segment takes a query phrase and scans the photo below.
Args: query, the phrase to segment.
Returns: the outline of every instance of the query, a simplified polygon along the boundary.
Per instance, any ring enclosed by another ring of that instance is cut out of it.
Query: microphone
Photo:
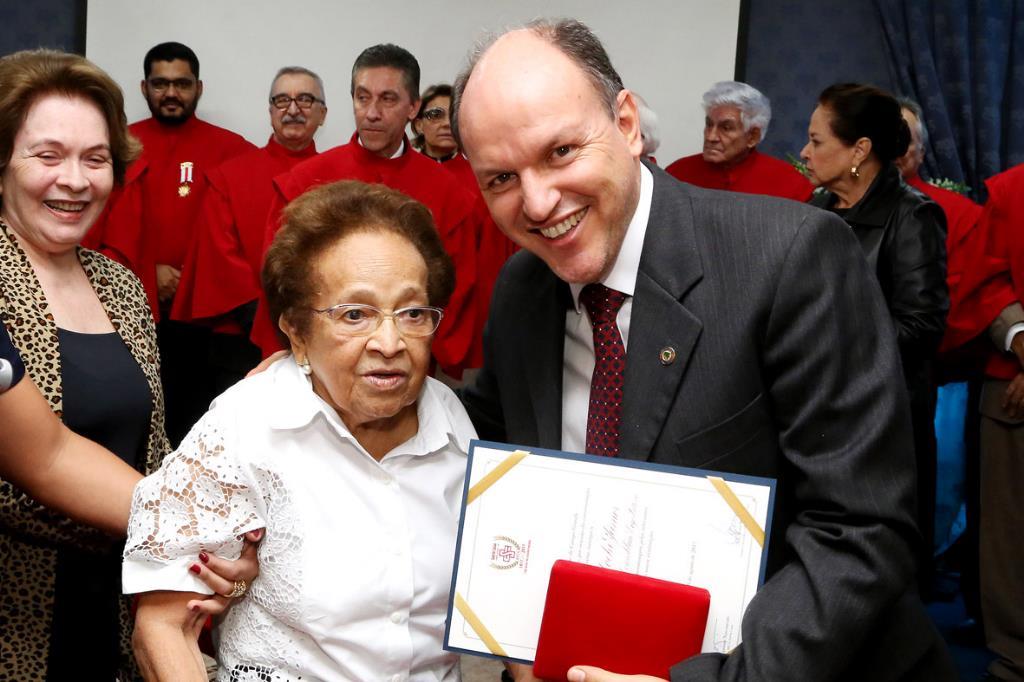
[[[8,360],[0,358],[0,394],[5,393],[11,386],[14,373],[12,364]]]

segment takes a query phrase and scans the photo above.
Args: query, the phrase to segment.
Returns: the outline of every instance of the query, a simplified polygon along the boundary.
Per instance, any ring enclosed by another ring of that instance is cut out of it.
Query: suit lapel
[[[563,357],[566,307],[569,294],[568,287],[554,276],[545,266],[542,283],[530,297],[528,309],[530,313],[522,318],[531,329],[528,337],[523,336],[523,380],[528,383],[532,410],[535,416],[539,446],[554,449],[560,448],[561,440]]]
[[[681,303],[682,298],[702,277],[702,269],[696,245],[692,210],[688,194],[683,187],[660,172],[653,170],[655,180],[652,206],[633,301],[627,350],[620,447],[621,457],[633,459],[648,459],[667,418],[702,329],[702,322]]]

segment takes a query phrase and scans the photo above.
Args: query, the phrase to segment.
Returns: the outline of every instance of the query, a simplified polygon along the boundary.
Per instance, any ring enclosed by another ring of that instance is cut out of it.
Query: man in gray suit
[[[679,663],[672,671],[673,680],[955,680],[944,646],[913,590],[914,468],[907,406],[893,332],[880,292],[848,227],[834,216],[793,202],[699,190],[640,162],[642,145],[634,97],[622,84],[599,41],[579,22],[538,22],[481,46],[456,84],[454,124],[498,227],[525,249],[509,260],[495,288],[485,339],[486,365],[463,397],[482,438],[778,478],[779,488],[769,551],[769,578],[744,614],[741,645],[728,655],[702,655]],[[581,666],[570,680],[619,680],[617,675]]]

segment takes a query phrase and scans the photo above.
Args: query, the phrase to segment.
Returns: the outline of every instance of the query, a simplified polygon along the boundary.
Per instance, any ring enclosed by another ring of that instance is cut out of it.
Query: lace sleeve
[[[135,488],[124,556],[123,584],[126,593],[154,590],[182,590],[209,593],[209,589],[186,570],[201,550],[231,559],[238,558],[242,545],[241,536],[248,530],[265,527],[266,509],[262,488],[276,477],[253,471],[254,466],[241,460],[231,446],[231,437],[214,410],[206,414],[190,432],[178,449],[166,459],[159,470],[142,480]]]

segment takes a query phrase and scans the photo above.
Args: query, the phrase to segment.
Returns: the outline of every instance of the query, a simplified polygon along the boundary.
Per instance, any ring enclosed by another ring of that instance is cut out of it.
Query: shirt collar
[[[460,452],[468,453],[470,441],[475,435],[471,428],[467,428],[468,421],[460,425],[455,419],[456,413],[444,405],[441,394],[449,389],[435,379],[427,377],[417,403],[418,422],[419,426],[417,433],[409,440],[391,451],[386,457],[405,455],[421,455],[440,450],[450,445],[455,446]],[[458,400],[452,396],[452,401]]]
[[[636,208],[628,226],[616,260],[611,270],[600,282],[610,288],[630,296],[634,293],[653,196],[653,175],[647,167],[640,163],[640,192]],[[574,307],[579,312],[579,296],[585,284],[569,283]]]
[[[311,140],[309,145],[301,150],[295,151],[289,149],[285,147],[278,142],[272,133],[265,148],[274,156],[283,157],[306,158],[314,156],[317,154],[315,142]]]
[[[318,418],[322,419],[339,435],[362,449],[334,409],[313,391],[310,377],[301,372],[292,355],[278,361],[266,370],[268,380],[274,383],[274,405],[268,405],[267,423],[273,430],[299,430],[305,428]],[[475,435],[457,423],[451,410],[447,409],[440,398],[436,380],[427,377],[417,400],[418,431],[414,436],[391,451],[387,456],[410,455],[423,455],[435,452],[450,444],[454,444],[461,452],[468,452],[469,442]]]
[[[434,157],[429,155],[426,151],[426,146],[420,153],[429,159],[438,163],[441,164],[454,159],[459,152],[457,148],[450,153],[442,157]]]
[[[393,159],[398,158],[402,156],[405,150],[405,140],[404,135],[399,147],[394,154],[393,154],[388,158]],[[358,132],[354,135],[359,146],[365,148],[359,137]]]

